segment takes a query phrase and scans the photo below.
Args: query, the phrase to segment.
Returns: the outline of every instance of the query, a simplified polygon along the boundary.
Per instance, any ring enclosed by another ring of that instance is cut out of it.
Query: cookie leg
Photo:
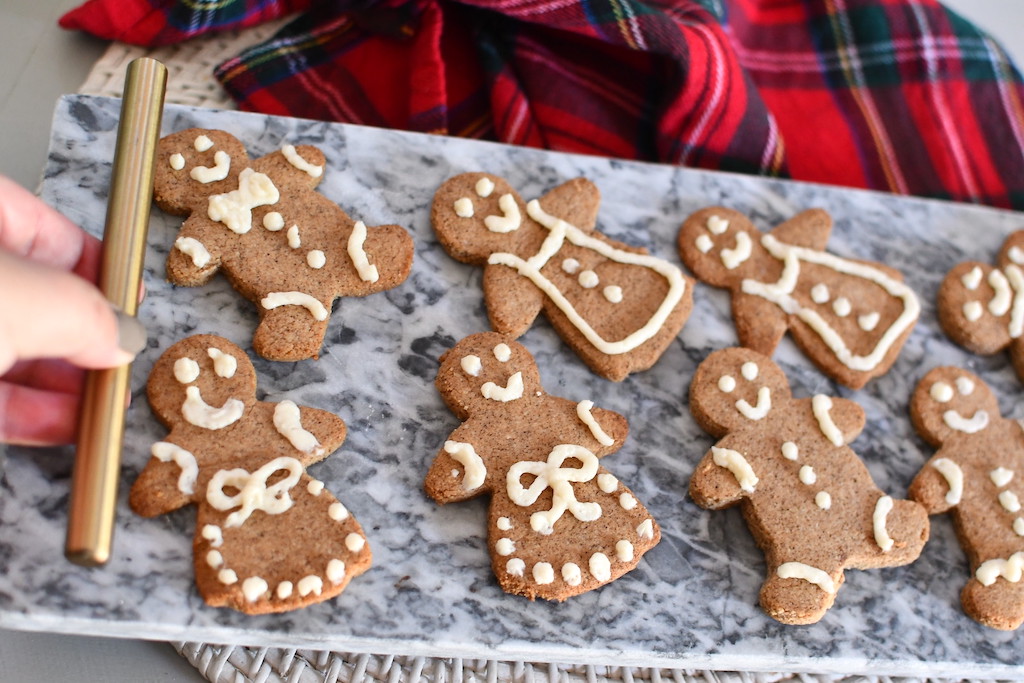
[[[325,315],[323,319],[303,306],[283,305],[264,312],[253,338],[253,348],[261,356],[272,361],[295,361],[318,357],[326,332],[329,318]]]
[[[836,590],[843,581],[842,572],[821,573],[828,579],[815,583],[813,577],[807,578],[793,576],[774,567],[763,584],[760,593],[760,604],[767,614],[781,623],[798,625],[816,623],[834,603]],[[781,566],[794,565],[800,563],[787,563]]]
[[[1003,579],[997,579],[995,583],[987,586],[972,578],[964,587],[961,594],[962,605],[966,613],[981,624],[998,630],[1015,630],[1024,622],[1024,582],[1011,583]]]

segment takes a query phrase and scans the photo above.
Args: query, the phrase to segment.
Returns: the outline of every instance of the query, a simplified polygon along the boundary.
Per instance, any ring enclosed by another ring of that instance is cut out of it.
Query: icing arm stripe
[[[835,583],[829,574],[822,570],[800,562],[787,562],[780,565],[775,573],[781,578],[795,578],[804,580],[819,586],[824,591],[829,594],[834,594],[836,591]]]
[[[151,454],[163,463],[173,461],[182,470],[177,482],[177,486],[180,492],[187,495],[193,494],[198,474],[198,466],[195,456],[189,451],[175,444],[168,442],[155,442],[151,448]]]
[[[944,478],[948,485],[949,489],[945,497],[946,502],[951,505],[955,505],[959,503],[961,499],[963,491],[963,473],[958,464],[951,460],[946,458],[938,458],[931,464]]]
[[[831,443],[838,447],[843,445],[845,441],[842,433],[833,420],[830,413],[833,404],[830,397],[819,394],[812,397],[812,410],[821,431]]]
[[[444,451],[462,465],[465,473],[462,483],[464,490],[470,491],[479,487],[484,483],[487,471],[483,460],[476,452],[472,444],[449,440],[444,443]]]
[[[1007,279],[1014,292],[1009,324],[1009,333],[1011,337],[1015,339],[1020,337],[1024,332],[1024,273],[1017,265],[1009,264],[1005,270]]]
[[[310,163],[300,155],[294,145],[289,144],[283,146],[281,151],[286,160],[293,166],[299,170],[306,172],[310,177],[317,178],[321,176],[323,172],[323,166]]]
[[[742,490],[748,493],[753,493],[759,480],[750,464],[741,453],[734,450],[714,446],[711,448],[714,464],[727,469],[733,474]]]
[[[889,534],[886,526],[887,516],[894,506],[893,499],[888,495],[878,498],[873,515],[873,525],[874,537],[877,544],[882,551],[887,552],[893,547],[894,541]]]
[[[1017,552],[1007,559],[996,558],[988,560],[979,566],[975,574],[977,580],[985,586],[990,586],[1000,577],[1012,583],[1018,583],[1021,579],[1024,568],[1024,552]]]
[[[190,237],[178,237],[174,244],[175,248],[191,258],[193,265],[198,268],[202,268],[206,266],[211,259],[211,255],[205,246],[197,239]]]
[[[305,307],[317,321],[323,321],[327,319],[328,315],[327,309],[321,302],[310,295],[300,292],[272,292],[262,299],[261,303],[264,308],[268,310],[287,305],[296,305]]]
[[[324,451],[320,443],[314,435],[302,427],[299,407],[293,402],[285,399],[276,405],[273,416],[273,422],[275,429],[299,451],[309,454],[313,453],[320,454]]]
[[[590,430],[595,439],[602,445],[609,446],[614,443],[614,439],[605,432],[592,414],[593,402],[589,400],[585,400],[577,403],[577,416]]]
[[[377,282],[379,278],[379,273],[376,266],[369,263],[368,258],[363,246],[367,235],[366,225],[361,221],[357,221],[354,225],[347,244],[347,251],[359,276],[363,281],[372,282]]]

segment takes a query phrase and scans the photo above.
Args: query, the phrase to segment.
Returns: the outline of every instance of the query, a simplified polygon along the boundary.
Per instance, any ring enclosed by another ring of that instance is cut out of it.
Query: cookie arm
[[[770,357],[789,327],[788,315],[775,304],[755,295],[744,293],[737,288],[732,291],[732,313],[735,323],[740,346],[746,347]]]
[[[209,238],[210,232],[200,227],[209,225],[209,221],[205,216],[193,214],[183,224],[168,254],[166,268],[169,281],[180,286],[199,286],[207,283],[220,269],[222,261],[222,252],[219,240]]]
[[[782,242],[815,250],[824,251],[829,239],[832,227],[832,219],[824,209],[816,208],[803,211],[771,230],[770,234]]]
[[[292,442],[293,447],[298,450],[298,454],[293,454],[304,466],[321,461],[339,448],[346,438],[347,430],[344,420],[332,413],[324,410],[303,406],[299,406],[299,428],[311,434],[315,439],[318,445],[309,450],[298,447],[304,445],[302,441]],[[289,439],[283,432],[282,437]],[[275,424],[278,419],[275,415]]]
[[[841,432],[844,438],[844,443],[849,443],[856,439],[863,429],[866,423],[866,415],[862,407],[857,403],[851,400],[843,398],[830,397],[831,407],[828,411],[830,419]]]
[[[533,323],[542,308],[544,300],[544,293],[530,281],[513,268],[498,264],[489,264],[484,269],[482,285],[487,312],[493,330],[502,334],[517,338],[526,332]]]
[[[373,265],[377,273],[377,279],[373,282],[358,279],[356,295],[370,294],[391,289],[403,283],[408,277],[412,268],[414,253],[413,239],[405,229],[397,225],[386,225],[366,228],[366,236],[362,248],[368,258],[368,263]],[[350,237],[350,259],[353,251]]]
[[[539,201],[541,208],[547,213],[563,220],[586,232],[592,231],[596,225],[598,212],[600,204],[600,192],[595,184],[586,178],[578,177],[564,183],[546,193]]]
[[[599,458],[617,451],[623,446],[629,432],[628,420],[619,413],[609,410],[596,407],[588,407],[586,400],[576,404],[575,409],[578,417],[586,425],[594,439],[596,447],[592,449],[595,455]]]
[[[921,469],[913,480],[908,490],[908,497],[922,505],[929,514],[939,514],[947,512],[958,504],[963,484],[963,473],[956,461],[946,449],[940,449]]]
[[[142,472],[132,485],[129,495],[129,504],[133,511],[144,517],[152,517],[170,512],[193,502],[202,492],[197,490],[196,482],[198,471],[195,457],[192,451],[172,441],[171,435],[166,440],[153,445],[150,457]]]
[[[706,454],[698,464],[690,480],[689,491],[691,497],[698,506],[707,509],[721,509],[733,506],[752,492],[743,489],[738,478],[729,468],[716,464],[714,449]]]
[[[443,504],[470,499],[490,490],[488,483],[489,470],[479,450],[485,447],[473,441],[472,432],[463,426],[454,431],[438,451],[425,479],[424,487],[426,492],[436,503]]]

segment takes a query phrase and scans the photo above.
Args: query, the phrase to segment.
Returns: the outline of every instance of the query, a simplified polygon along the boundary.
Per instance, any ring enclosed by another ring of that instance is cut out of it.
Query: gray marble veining
[[[440,137],[247,114],[167,107],[164,133],[192,126],[230,129],[257,157],[287,142],[320,144],[329,158],[321,192],[368,225],[402,223],[417,242],[414,272],[404,285],[381,294],[338,302],[320,360],[278,364],[255,358],[263,400],[287,399],[333,411],[349,424],[349,438],[338,452],[310,469],[362,522],[374,550],[375,565],[336,599],[296,613],[256,617],[205,607],[192,584],[193,509],[151,519],[138,518],[126,507],[127,490],[165,430],[151,417],[143,392],[147,372],[164,348],[192,332],[216,332],[247,348],[258,314],[220,278],[200,289],[173,288],[164,279],[164,261],[181,219],[154,210],[146,275],[147,297],[140,314],[150,332],[149,346],[135,364],[114,557],[106,567],[89,570],[70,565],[62,557],[71,452],[8,448],[0,482],[0,626],[106,635],[403,654],[743,670],[959,676],[1024,677],[1024,634],[986,630],[962,614],[958,597],[968,569],[947,518],[933,518],[932,537],[919,560],[908,567],[849,573],[835,605],[818,625],[785,627],[765,616],[756,605],[764,564],[737,510],[709,514],[684,495],[691,470],[712,442],[687,412],[687,388],[695,367],[711,350],[736,343],[726,293],[698,284],[692,317],[656,367],[616,384],[592,375],[542,320],[520,340],[535,354],[548,392],[618,411],[630,419],[631,435],[624,448],[602,462],[635,492],[661,524],[664,538],[631,573],[609,586],[557,605],[504,595],[492,577],[485,546],[485,504],[480,500],[438,507],[422,493],[422,477],[456,422],[432,387],[439,355],[464,336],[488,328],[479,286],[481,270],[452,261],[434,239],[428,219],[432,193],[445,178],[463,171],[486,170],[506,177],[529,199],[579,174],[592,179],[604,193],[598,221],[602,232],[677,263],[674,237],[687,214],[713,202],[738,208],[765,229],[809,206],[827,207],[837,222],[828,248],[841,255],[882,261],[901,269],[922,300],[922,318],[891,372],[855,393],[825,379],[787,339],[776,354],[798,396],[825,393],[853,398],[867,410],[867,428],[853,444],[882,489],[899,497],[932,450],[915,435],[906,414],[910,392],[929,368],[946,363],[970,367],[997,391],[1005,416],[1024,417],[1017,403],[1022,388],[1003,355],[978,359],[955,346],[937,330],[933,296],[944,273],[961,259],[991,260],[1007,234],[1024,226],[1020,214],[843,189],[540,151]],[[43,197],[92,233],[101,233],[119,105],[117,100],[70,95],[58,102]]]

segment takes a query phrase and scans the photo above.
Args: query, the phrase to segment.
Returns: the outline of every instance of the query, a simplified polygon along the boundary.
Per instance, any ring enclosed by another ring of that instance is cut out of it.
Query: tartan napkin
[[[161,45],[220,30],[244,27],[297,11],[297,17],[270,40],[220,64],[215,75],[243,110],[478,138],[551,149],[751,173],[1024,209],[1024,90],[1019,72],[994,40],[935,0],[222,0],[90,0],[62,17],[61,26],[135,44]]]

